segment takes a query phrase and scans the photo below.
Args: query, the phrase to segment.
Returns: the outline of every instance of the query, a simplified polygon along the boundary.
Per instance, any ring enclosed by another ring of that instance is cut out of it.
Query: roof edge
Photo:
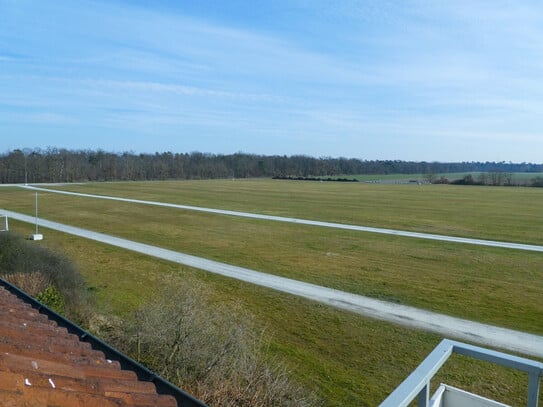
[[[67,329],[69,333],[76,335],[80,341],[89,343],[94,350],[102,351],[107,359],[116,360],[120,363],[122,369],[133,371],[139,380],[154,383],[158,394],[174,396],[179,406],[188,407],[208,407],[204,403],[163,378],[157,374],[93,335],[76,324],[54,311],[14,285],[1,278],[0,279],[0,285],[42,314],[46,315],[49,319],[56,322],[59,327],[63,327]]]

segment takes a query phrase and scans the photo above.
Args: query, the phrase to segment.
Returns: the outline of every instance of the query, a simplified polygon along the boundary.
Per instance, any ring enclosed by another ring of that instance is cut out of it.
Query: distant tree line
[[[314,177],[365,174],[433,174],[457,172],[499,172],[503,173],[526,172],[543,172],[543,164],[495,162],[465,162],[457,163],[419,162],[395,160],[363,160],[350,158],[312,157],[302,155],[284,156],[270,156],[240,153],[221,155],[196,152],[188,153],[177,153],[167,152],[151,154],[136,154],[132,152],[117,153],[100,150],[73,150],[50,148],[44,150],[40,149],[16,149],[0,155],[0,183],[76,182],[87,181],[142,180],[233,178],[266,177]]]
[[[459,179],[449,180],[446,176],[437,177],[427,176],[426,181],[436,184],[472,185],[489,186],[520,186],[543,187],[543,176],[534,176],[533,178],[526,180],[515,179],[512,172],[507,173],[499,171],[492,171],[490,172],[481,172],[475,176],[472,174],[468,174]]]

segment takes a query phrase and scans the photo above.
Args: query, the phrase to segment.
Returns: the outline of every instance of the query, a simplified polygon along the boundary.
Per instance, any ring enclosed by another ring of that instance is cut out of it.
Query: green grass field
[[[191,205],[319,220],[469,237],[538,244],[543,244],[541,205],[543,201],[543,188],[518,188],[435,185],[378,185],[272,180],[207,180],[209,181],[99,183],[67,186],[59,189]]]
[[[542,254],[437,242],[245,219],[148,206],[40,193],[40,215],[45,218],[263,271],[502,326],[543,334],[543,285]],[[97,297],[101,311],[122,315],[150,297],[159,289],[163,275],[173,275],[184,280],[201,280],[213,288],[214,296],[210,301],[236,301],[253,314],[258,324],[272,334],[270,348],[272,355],[288,364],[299,381],[316,389],[329,405],[377,405],[442,338],[376,321],[247,284],[189,269],[55,232],[46,231],[43,244],[61,249],[78,263]],[[263,180],[223,180],[143,183],[107,183],[69,186],[63,188],[84,192],[339,222],[542,244],[540,210],[543,190],[527,188],[510,188],[316,183]],[[446,382],[492,394],[485,382],[484,365],[466,368],[465,360],[455,360],[447,370]],[[12,188],[1,188],[0,207],[31,214],[33,210],[33,192]],[[505,399],[516,406],[522,400],[525,383],[513,373],[499,371],[497,378],[506,381]],[[12,228],[23,233],[32,233],[32,226],[12,221]]]

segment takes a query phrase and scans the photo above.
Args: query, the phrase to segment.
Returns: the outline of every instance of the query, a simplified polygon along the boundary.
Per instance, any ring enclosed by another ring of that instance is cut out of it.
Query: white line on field
[[[363,226],[329,222],[302,219],[235,211],[209,208],[151,201],[99,195],[56,190],[25,185],[20,185],[21,187],[34,190],[76,196],[109,200],[158,206],[225,215],[257,219],[283,222],[340,229],[365,232],[433,240],[476,245],[488,246],[531,251],[543,252],[543,246],[488,240],[468,238],[433,234]]]
[[[277,276],[202,258],[154,246],[128,240],[39,218],[38,223],[43,227],[56,230],[158,258],[258,285],[291,294],[377,319],[412,327],[485,345],[492,346],[537,357],[543,357],[543,337],[536,335],[466,320],[398,304],[391,303],[333,289],[291,279]],[[16,220],[31,223],[37,221],[34,217],[2,209],[3,213]]]

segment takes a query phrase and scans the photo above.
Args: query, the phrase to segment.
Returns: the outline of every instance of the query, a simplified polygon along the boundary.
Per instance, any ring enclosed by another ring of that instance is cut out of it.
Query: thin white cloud
[[[17,61],[17,58],[12,57],[10,56],[0,55],[0,63],[3,62],[10,62]]]
[[[0,116],[4,122],[18,122],[23,121],[28,123],[48,125],[72,125],[78,122],[76,119],[68,115],[58,113],[49,111],[33,111],[31,112],[19,112],[1,113]]]
[[[105,89],[125,90],[129,91],[144,92],[169,93],[177,95],[190,96],[201,96],[217,98],[238,99],[242,99],[250,101],[255,101],[259,100],[266,101],[277,99],[265,94],[240,93],[223,91],[170,83],[164,83],[148,81],[125,81],[97,79],[80,80],[81,84],[88,86],[99,86]]]

